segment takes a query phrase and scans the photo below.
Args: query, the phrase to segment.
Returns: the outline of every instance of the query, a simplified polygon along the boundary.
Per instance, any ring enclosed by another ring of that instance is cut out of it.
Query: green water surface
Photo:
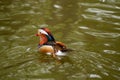
[[[0,0],[0,80],[120,80],[120,0]],[[65,43],[67,47],[72,49],[75,51],[69,52],[68,56],[61,58],[63,59],[59,62],[49,56],[38,54],[38,46],[39,38],[35,36],[39,27],[48,27],[51,31],[57,41],[61,41]]]

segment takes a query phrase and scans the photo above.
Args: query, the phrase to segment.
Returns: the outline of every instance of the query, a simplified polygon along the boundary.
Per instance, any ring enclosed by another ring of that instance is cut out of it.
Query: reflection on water
[[[119,46],[120,42],[120,17],[119,13],[120,7],[120,1],[118,0],[80,0],[24,0],[1,0],[0,3],[0,62],[0,79],[3,80],[27,80],[25,79],[32,80],[88,80],[120,80],[120,64],[119,62],[120,50]],[[70,48],[75,51],[69,53],[69,55],[63,58],[59,62],[55,60],[49,56],[42,55],[37,52],[37,48],[38,40],[34,35],[39,27],[46,27],[50,28],[56,39],[65,43]]]

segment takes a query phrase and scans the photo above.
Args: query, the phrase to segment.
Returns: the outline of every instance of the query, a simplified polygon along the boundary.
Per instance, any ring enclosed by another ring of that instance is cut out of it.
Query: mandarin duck
[[[68,51],[68,50],[65,45],[64,43],[57,41],[55,41],[55,39],[48,28],[40,28],[39,30],[38,28],[38,33],[35,35],[40,37],[40,41],[38,45],[39,50],[37,50],[41,53],[42,53],[46,54],[51,55],[55,58],[58,56],[64,56],[67,54],[64,52]]]

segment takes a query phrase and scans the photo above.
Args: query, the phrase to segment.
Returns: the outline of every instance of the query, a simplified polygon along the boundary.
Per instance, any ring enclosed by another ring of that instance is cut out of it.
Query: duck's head
[[[48,28],[40,28],[39,30],[38,28],[38,33],[35,35],[40,37],[40,44],[39,42],[40,45],[47,44],[49,42],[55,42],[55,40],[50,31]]]

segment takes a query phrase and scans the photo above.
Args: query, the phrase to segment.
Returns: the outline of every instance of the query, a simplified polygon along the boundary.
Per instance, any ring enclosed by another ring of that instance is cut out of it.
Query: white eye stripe
[[[44,34],[48,35],[49,34],[45,31],[41,29],[38,30],[38,31],[43,34]]]

